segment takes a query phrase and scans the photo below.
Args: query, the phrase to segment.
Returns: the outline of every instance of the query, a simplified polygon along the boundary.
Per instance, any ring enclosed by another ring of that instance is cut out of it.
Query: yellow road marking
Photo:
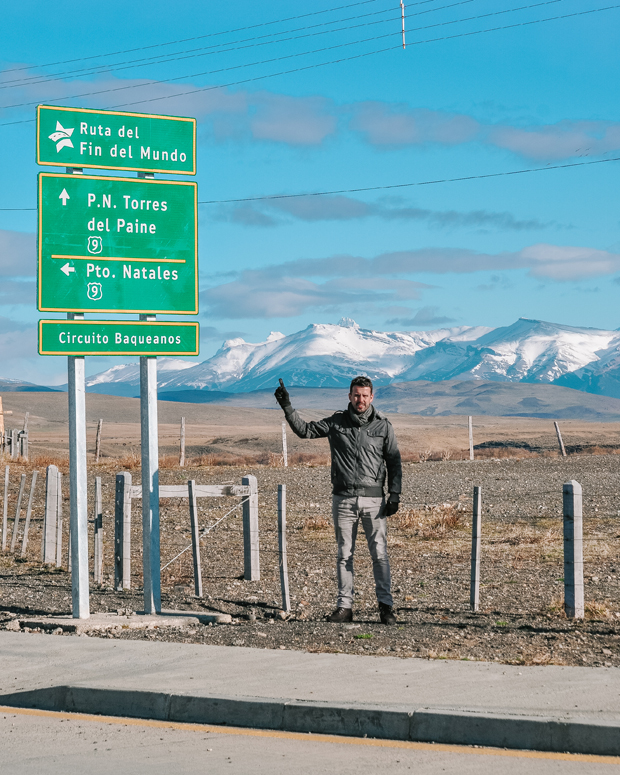
[[[321,734],[302,733],[189,723],[121,717],[51,711],[0,706],[0,714],[8,714],[57,719],[77,720],[111,724],[152,728],[160,728],[264,738],[270,738],[386,748],[392,748],[442,753],[451,753],[563,761],[589,763],[596,763],[620,765],[620,757],[595,755],[499,749],[495,748],[445,744],[361,738]]]

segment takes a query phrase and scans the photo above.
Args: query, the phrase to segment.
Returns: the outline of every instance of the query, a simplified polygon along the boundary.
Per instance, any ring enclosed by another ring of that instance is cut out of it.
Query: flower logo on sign
[[[87,248],[90,254],[97,254],[101,252],[103,247],[102,238],[99,236],[88,236],[88,241]]]
[[[56,142],[57,153],[64,147],[69,147],[74,148],[72,141],[70,138],[74,131],[74,128],[65,129],[57,120],[56,127],[56,131],[52,133],[49,137],[52,141]]]
[[[93,301],[97,301],[101,299],[103,294],[102,289],[102,283],[92,282],[88,283],[87,290],[87,295],[89,299]]]

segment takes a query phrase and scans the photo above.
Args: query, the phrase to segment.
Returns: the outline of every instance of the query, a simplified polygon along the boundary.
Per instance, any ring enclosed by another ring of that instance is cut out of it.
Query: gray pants
[[[390,567],[387,552],[387,518],[382,516],[385,500],[377,497],[353,497],[333,495],[333,518],[338,548],[337,563],[338,593],[337,607],[350,609],[353,605],[354,585],[353,559],[359,522],[361,520],[373,564],[373,571],[378,602],[393,606],[391,591]]]

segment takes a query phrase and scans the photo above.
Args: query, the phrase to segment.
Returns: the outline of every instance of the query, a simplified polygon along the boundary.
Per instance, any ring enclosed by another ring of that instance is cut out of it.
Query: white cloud
[[[34,234],[25,233],[0,229],[0,277],[21,277],[34,276],[36,271],[36,239]]]

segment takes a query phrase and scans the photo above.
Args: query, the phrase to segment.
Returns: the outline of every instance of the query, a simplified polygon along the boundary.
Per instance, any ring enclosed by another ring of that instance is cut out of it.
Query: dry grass
[[[407,510],[397,513],[394,527],[424,540],[433,540],[443,538],[447,533],[464,527],[464,507],[460,504],[445,503],[437,505],[431,505],[420,508]]]
[[[614,614],[605,602],[589,601],[585,602],[585,617],[588,619],[608,619],[613,618]]]
[[[514,546],[533,545],[545,545],[543,546],[556,545],[562,541],[562,533],[560,528],[553,527],[540,529],[540,526],[535,526],[525,521],[521,520],[517,522],[494,527],[493,531],[498,533],[487,538],[485,542],[489,545],[510,545]]]
[[[293,466],[298,465],[312,467],[326,466],[330,465],[331,459],[329,454],[293,453],[289,455],[288,458],[289,465]]]
[[[312,517],[309,517],[305,519],[301,530],[308,531],[323,531],[332,528],[332,523],[324,517],[320,516],[316,516]]]

